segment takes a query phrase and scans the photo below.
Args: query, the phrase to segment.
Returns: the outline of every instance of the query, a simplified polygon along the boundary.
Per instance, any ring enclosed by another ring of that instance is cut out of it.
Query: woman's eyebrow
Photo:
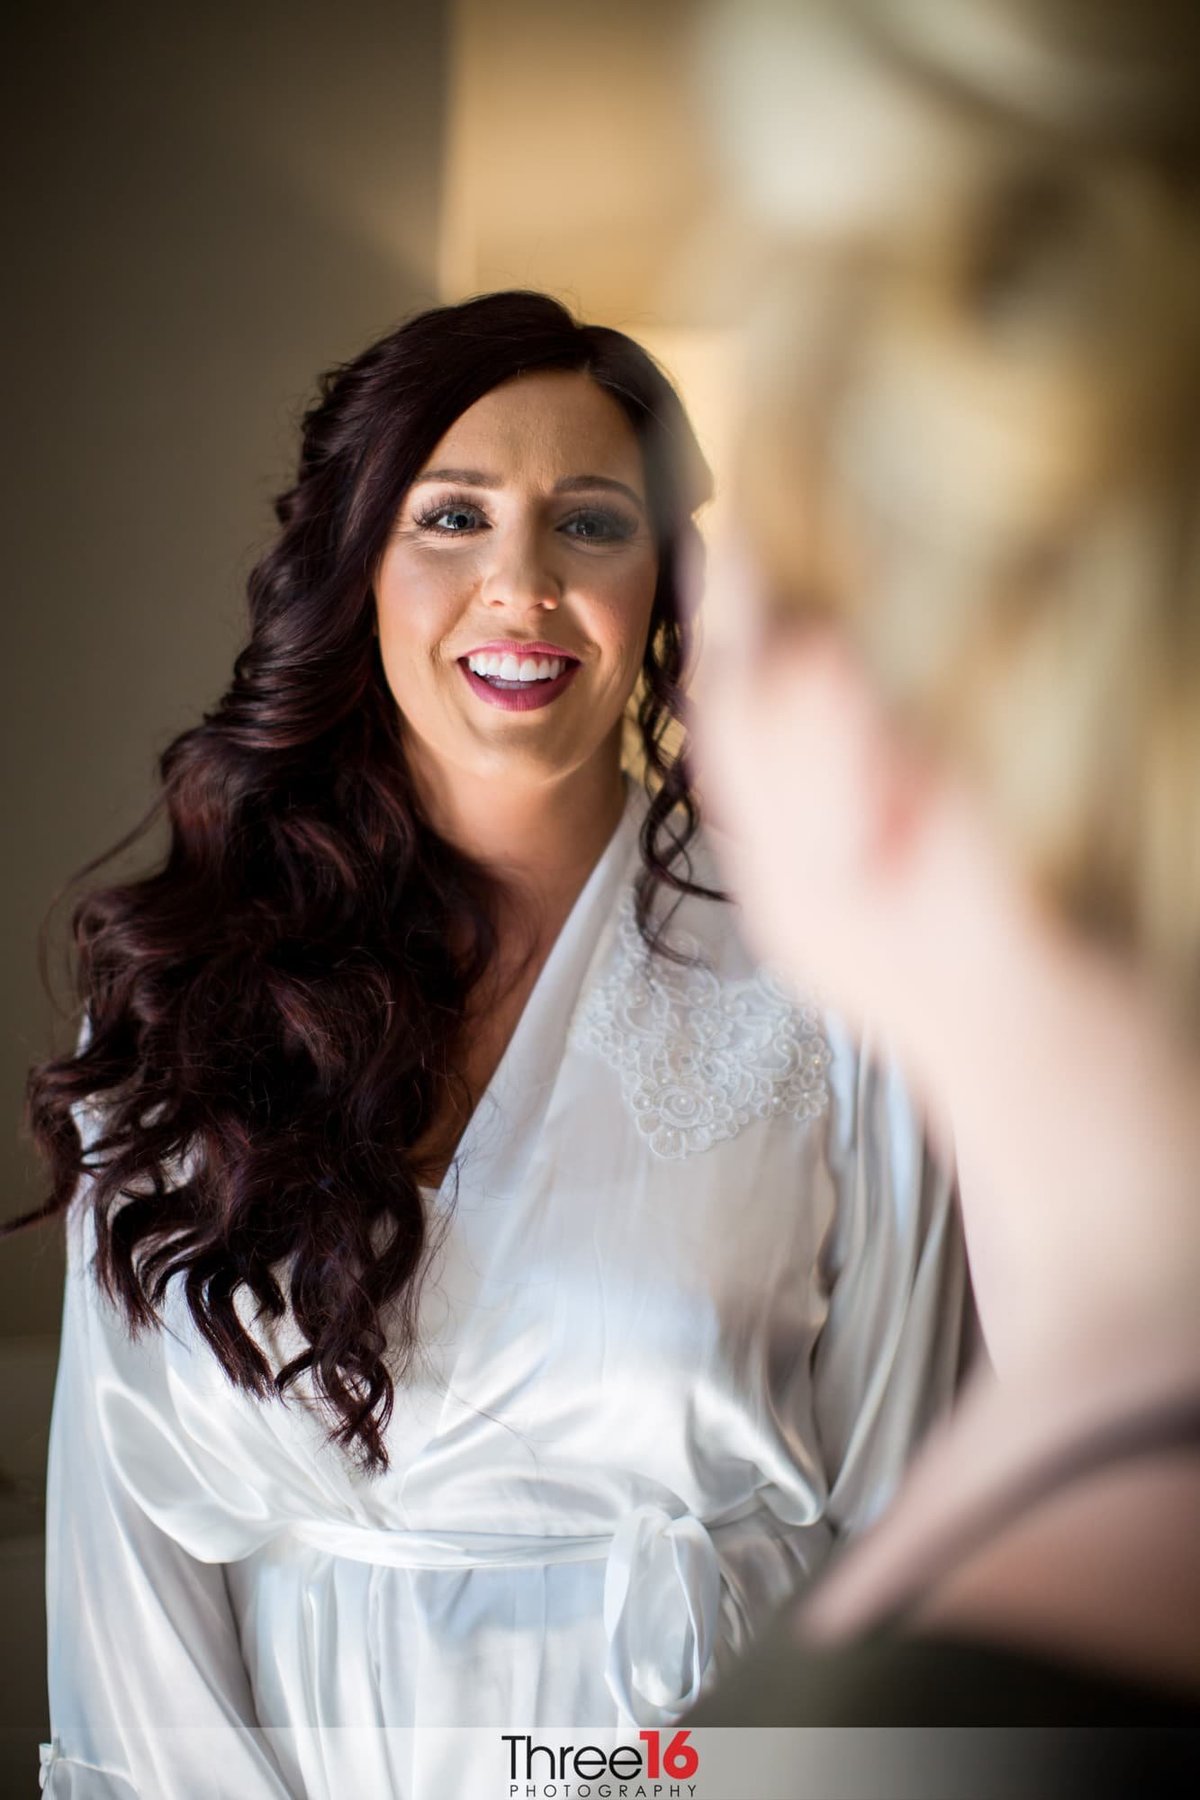
[[[440,468],[424,471],[415,478],[413,486],[424,483],[443,482],[485,488],[498,488],[504,484],[499,476],[481,471],[458,468]]]
[[[424,471],[416,477],[412,485],[441,482],[496,490],[504,485],[502,477],[479,470],[447,467]],[[589,473],[564,478],[555,484],[555,493],[571,493],[597,489],[621,494],[644,511],[645,501],[633,488],[614,478]]]
[[[584,474],[565,478],[554,485],[556,493],[567,493],[597,489],[619,493],[627,498],[643,510],[645,504],[641,496],[633,489],[626,484],[616,479],[595,474]]]

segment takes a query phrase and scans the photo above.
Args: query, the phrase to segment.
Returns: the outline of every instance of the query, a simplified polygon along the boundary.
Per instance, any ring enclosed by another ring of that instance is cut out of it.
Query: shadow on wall
[[[42,1199],[42,1175],[17,1134],[27,1066],[74,1034],[54,1021],[37,976],[36,933],[50,899],[72,872],[128,831],[151,799],[156,754],[224,688],[242,632],[244,574],[272,526],[268,506],[294,455],[295,424],[320,370],[351,355],[409,311],[434,300],[443,146],[446,6],[360,0],[344,13],[314,0],[211,1],[204,8],[33,6],[21,1],[7,20],[2,128],[7,135],[5,342],[4,600],[0,609],[6,873],[0,892],[0,1003],[7,1026],[0,1048],[0,1215],[14,1216]],[[37,1794],[37,1741],[46,1731],[42,1492],[62,1281],[59,1228],[49,1226],[0,1245],[0,1795]]]
[[[43,1489],[48,1421],[57,1359],[57,1340],[49,1337],[0,1339],[0,1618],[4,1623],[0,1638],[0,1793],[10,1797],[36,1793],[37,1744],[47,1736],[43,1586],[44,1520]]]
[[[7,310],[3,647],[5,792],[6,879],[0,892],[0,1001],[8,1027],[0,1044],[0,1215],[13,1216],[42,1198],[41,1175],[17,1134],[27,1064],[72,1035],[54,1022],[36,970],[36,933],[47,904],[71,872],[125,833],[152,797],[155,755],[222,690],[242,634],[244,574],[271,528],[268,506],[294,454],[294,425],[321,369],[348,356],[434,293],[443,132],[444,8],[362,0],[345,16],[313,0],[177,9],[142,4],[88,9],[24,7],[7,33],[3,129],[10,135],[7,246],[14,251],[3,303]],[[62,1282],[56,1232],[0,1244],[0,1336],[55,1330]]]

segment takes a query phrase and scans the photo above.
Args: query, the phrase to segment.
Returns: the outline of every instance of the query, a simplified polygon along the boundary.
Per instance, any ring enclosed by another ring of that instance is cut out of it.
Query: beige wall
[[[705,88],[698,35],[706,7],[697,0],[453,0],[446,168],[439,263],[442,292],[449,299],[496,287],[529,286],[553,292],[584,317],[631,332],[659,359],[683,392],[703,446],[720,479],[729,451],[731,394],[736,391],[739,350],[729,326],[730,290],[707,279],[721,260],[730,222],[722,218],[709,129],[702,115]]]
[[[294,421],[318,369],[351,353],[415,305],[507,284],[544,285],[583,311],[639,334],[683,384],[708,451],[720,463],[729,355],[700,291],[677,279],[711,190],[686,81],[696,0],[353,0],[344,10],[316,0],[157,4],[26,8],[8,52],[11,194],[4,562],[5,881],[0,889],[0,992],[7,1028],[0,1036],[0,1216],[12,1216],[40,1198],[40,1173],[17,1133],[25,1071],[55,1028],[34,967],[37,926],[50,897],[70,873],[128,829],[152,794],[154,757],[222,688],[241,632],[241,587],[292,449]],[[0,1337],[54,1330],[61,1275],[55,1230],[0,1243]]]
[[[3,1031],[0,1035],[0,1215],[11,1216],[40,1197],[38,1172],[17,1137],[25,1068],[49,1043],[50,1017],[35,971],[35,938],[41,913],[60,882],[129,827],[153,792],[154,755],[221,690],[241,631],[241,585],[292,449],[292,424],[318,370],[349,355],[415,305],[435,299],[445,63],[445,8],[418,0],[354,0],[343,8],[312,0],[162,4],[26,7],[6,46],[10,213],[6,237],[4,560],[4,879],[0,889]],[[57,1233],[45,1230],[0,1245],[0,1337],[55,1330],[59,1306]]]
[[[704,294],[676,290],[671,276],[708,213],[713,180],[689,79],[698,0],[454,0],[446,197],[440,261],[443,287],[450,294],[508,285],[545,286],[590,316],[632,331],[707,322]]]

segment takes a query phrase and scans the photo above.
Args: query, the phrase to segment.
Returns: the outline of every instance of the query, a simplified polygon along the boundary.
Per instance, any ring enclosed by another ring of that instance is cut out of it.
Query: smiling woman
[[[452,423],[405,496],[378,566],[374,588],[380,659],[398,711],[404,754],[435,830],[506,877],[525,919],[541,916],[531,933],[509,905],[490,973],[476,991],[471,1042],[459,1056],[465,1087],[420,1142],[441,1177],[476,1096],[484,1090],[581,881],[620,819],[626,802],[620,752],[624,716],[646,657],[659,580],[659,547],[649,515],[643,452],[628,413],[588,372],[550,368],[521,373],[487,392]]]
[[[251,634],[226,695],[162,760],[171,848],[156,873],[88,896],[76,914],[83,1035],[76,1053],[34,1071],[31,1110],[68,1226],[70,1262],[52,1446],[48,1534],[53,1742],[44,1752],[49,1795],[433,1800],[494,1789],[502,1731],[584,1726],[597,1740],[674,1719],[848,1530],[882,1508],[912,1444],[953,1384],[962,1271],[944,1180],[929,1164],[903,1091],[828,1018],[786,999],[749,957],[714,880],[682,757],[667,746],[688,654],[675,573],[709,480],[676,394],[639,346],[534,294],[500,294],[418,316],[329,378],[306,421],[297,482],[276,506],[282,531],[250,581]],[[634,708],[646,784],[622,773],[622,725]]]
[[[642,453],[629,419],[612,396],[579,371],[542,371],[517,378],[486,394],[457,419],[409,491],[380,564],[376,584],[380,644],[385,671],[410,735],[410,755],[441,754],[455,765],[460,781],[472,767],[487,778],[493,756],[516,754],[546,779],[561,780],[602,758],[611,802],[616,773],[612,747],[644,656],[657,583],[658,553],[645,498]],[[529,719],[518,739],[497,712]]]

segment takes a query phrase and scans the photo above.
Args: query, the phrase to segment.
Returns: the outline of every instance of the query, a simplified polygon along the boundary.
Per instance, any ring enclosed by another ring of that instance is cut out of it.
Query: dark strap
[[[1021,1469],[980,1505],[941,1534],[935,1548],[910,1569],[900,1598],[889,1609],[881,1629],[904,1628],[906,1614],[977,1552],[1048,1499],[1088,1477],[1134,1461],[1169,1453],[1200,1453],[1200,1392],[1178,1396],[1133,1415],[1125,1415],[1065,1444],[1030,1468]]]

